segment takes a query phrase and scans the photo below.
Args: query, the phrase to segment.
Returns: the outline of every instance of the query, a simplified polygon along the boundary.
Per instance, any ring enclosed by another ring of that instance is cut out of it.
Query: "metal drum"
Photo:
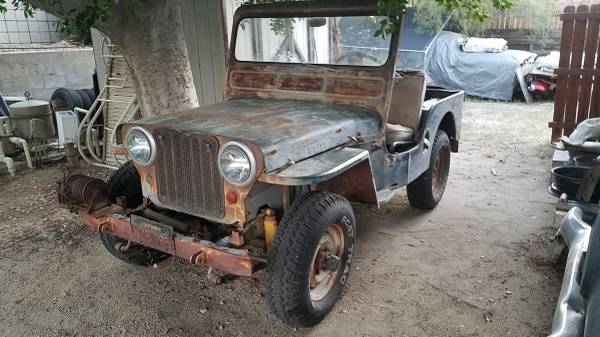
[[[56,133],[53,121],[52,111],[48,102],[37,100],[27,100],[10,105],[10,113],[13,124],[16,129],[17,136],[21,138],[28,139],[36,138],[39,139],[46,139],[55,137]]]

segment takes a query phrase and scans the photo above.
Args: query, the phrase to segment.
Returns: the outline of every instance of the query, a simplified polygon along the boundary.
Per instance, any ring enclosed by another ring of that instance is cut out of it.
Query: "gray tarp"
[[[462,51],[461,46],[463,36],[459,34],[445,31],[440,34],[429,53],[429,60],[427,71],[429,85],[437,86],[448,89],[456,89],[463,90],[470,95],[485,98],[501,100],[512,100],[513,92],[516,81],[516,71],[526,60],[536,56],[533,53],[515,50],[510,50],[500,53],[467,53]]]

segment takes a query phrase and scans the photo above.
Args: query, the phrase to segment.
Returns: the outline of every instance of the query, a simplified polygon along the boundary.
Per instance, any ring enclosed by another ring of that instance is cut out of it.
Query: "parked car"
[[[341,294],[350,273],[357,235],[357,227],[351,201],[380,205],[392,197],[396,189],[406,186],[411,206],[422,209],[433,209],[441,201],[448,179],[451,152],[458,152],[464,92],[427,88],[424,73],[399,71],[395,67],[399,40],[397,31],[386,38],[386,49],[364,49],[347,55],[332,42],[337,35],[336,23],[342,17],[361,17],[365,20],[378,20],[375,2],[350,3],[343,6],[317,3],[294,2],[242,6],[235,13],[225,92],[225,102],[124,124],[121,131],[125,146],[120,152],[129,154],[132,161],[115,172],[106,185],[92,178],[73,175],[64,181],[59,192],[61,203],[82,213],[83,223],[99,231],[104,247],[117,258],[137,265],[151,265],[173,255],[195,264],[212,267],[211,272],[247,277],[263,267],[267,269],[267,301],[275,314],[284,321],[297,326],[314,326],[329,313]]]

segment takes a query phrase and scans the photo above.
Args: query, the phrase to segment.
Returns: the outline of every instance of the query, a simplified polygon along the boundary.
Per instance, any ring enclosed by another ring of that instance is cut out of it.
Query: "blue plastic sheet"
[[[510,50],[500,53],[467,53],[462,51],[461,44],[464,38],[461,34],[443,31],[438,37],[428,54],[428,63],[426,70],[428,77],[428,84],[454,90],[464,90],[467,94],[483,98],[502,100],[512,100],[514,89],[517,82],[516,71],[525,62],[534,58],[536,54],[524,51]]]

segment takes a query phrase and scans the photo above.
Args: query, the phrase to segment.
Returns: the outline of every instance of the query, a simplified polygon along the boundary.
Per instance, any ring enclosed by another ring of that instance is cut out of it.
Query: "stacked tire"
[[[79,108],[89,110],[96,99],[96,94],[94,89],[81,89],[58,88],[54,92],[51,98],[52,107],[56,110],[69,110],[73,111],[75,108]]]

